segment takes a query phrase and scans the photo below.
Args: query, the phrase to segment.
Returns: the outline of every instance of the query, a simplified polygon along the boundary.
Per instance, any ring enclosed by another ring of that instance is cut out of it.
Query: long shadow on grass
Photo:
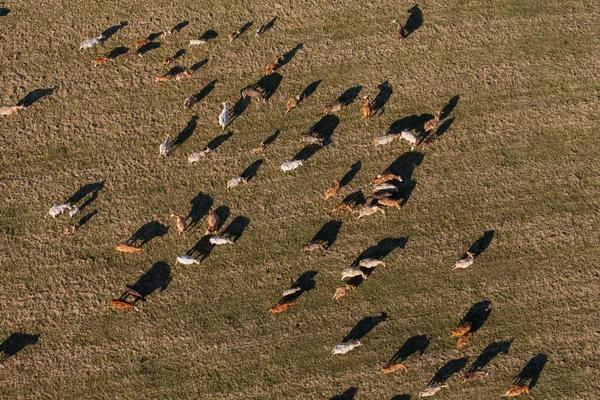
[[[408,394],[402,394],[394,396],[391,400],[410,400],[411,398],[412,397]]]
[[[172,29],[176,32],[179,33],[182,29],[188,25],[189,25],[189,21],[183,21],[179,23]]]
[[[330,398],[330,400],[354,400],[355,397],[359,389],[356,387],[350,387],[350,388],[346,390],[342,393],[338,395],[336,395]]]
[[[323,80],[319,80],[314,82],[313,82],[306,87],[302,92],[300,96],[301,96],[302,101],[303,100],[309,97],[314,93],[321,82]]]
[[[136,52],[142,55],[152,50],[157,49],[162,45],[158,42],[150,42],[140,47]]]
[[[215,39],[218,35],[218,33],[214,30],[210,29],[206,31],[199,37],[200,40],[204,40],[208,41],[212,39]]]
[[[322,148],[331,143],[331,137],[335,130],[339,124],[340,120],[336,115],[324,115],[312,128],[312,135],[323,140],[323,145],[307,145],[299,152],[294,156],[293,160],[307,160]]]
[[[494,238],[495,232],[494,230],[489,230],[484,233],[482,237],[475,241],[470,247],[468,251],[474,254],[475,258],[488,248]]]
[[[274,17],[264,25],[263,24],[261,35],[265,33],[272,28],[277,19],[277,16]]]
[[[431,338],[425,335],[417,335],[408,339],[397,351],[393,356],[388,363],[389,365],[399,363],[403,363],[407,358],[416,353],[419,353],[419,356],[422,356],[431,342]]]
[[[418,115],[414,114],[409,116],[399,119],[393,122],[388,129],[388,134],[398,134],[405,130],[414,131],[417,136],[422,136],[424,124],[428,121],[434,117],[430,114],[424,114]]]
[[[320,230],[315,235],[311,241],[324,244],[325,249],[329,249],[335,242],[342,225],[342,221],[332,220],[322,226]]]
[[[206,147],[213,151],[215,150],[230,138],[232,137],[233,133],[234,132],[228,132],[227,134],[223,134],[216,137],[209,142]]]
[[[263,161],[264,160],[260,159],[255,161],[251,164],[242,172],[240,176],[246,179],[248,182],[254,178],[263,162]]]
[[[106,56],[107,57],[113,59],[125,54],[129,51],[129,48],[124,46],[119,46],[110,51]]]
[[[195,104],[199,102],[208,96],[215,86],[217,81],[217,78],[209,83],[204,87],[197,93],[193,95],[194,99],[193,104]]]
[[[380,315],[372,317],[370,316],[364,318],[356,324],[354,328],[350,332],[341,342],[346,342],[360,340],[379,324],[386,321],[389,317],[384,311]]]
[[[99,191],[103,189],[105,185],[105,180],[103,181],[84,185],[69,198],[65,202],[74,205],[85,198],[86,196],[91,195],[79,208],[81,212],[84,209],[88,206],[97,198]]]
[[[172,152],[182,145],[193,133],[197,126],[198,117],[195,114],[188,122],[186,126],[174,139],[171,144],[171,148],[170,152]]]
[[[362,166],[362,164],[360,160],[353,164],[348,172],[344,175],[340,181],[340,188],[345,186],[349,184],[354,178],[360,170]]]
[[[398,188],[397,198],[402,198],[401,206],[403,206],[409,199],[413,191],[416,186],[417,182],[412,179],[413,170],[422,163],[424,157],[423,153],[410,151],[405,153],[400,156],[381,173],[384,174],[394,174],[400,176],[403,181],[396,185]]]
[[[192,206],[190,212],[186,218],[190,222],[188,223],[189,229],[193,227],[207,214],[211,207],[213,202],[212,197],[206,194],[199,192],[197,196],[193,199],[190,202]]]
[[[381,240],[377,245],[369,247],[360,254],[353,262],[350,266],[359,269],[359,264],[362,259],[369,258],[382,260],[397,248],[404,249],[408,241],[408,237],[403,237],[399,238],[386,238]],[[350,279],[347,283],[357,287],[365,280],[361,276],[357,276]],[[360,267],[367,276],[370,276],[376,268],[368,268]]]
[[[358,95],[362,89],[362,85],[358,85],[348,89],[341,94],[336,101],[337,102],[341,103],[347,106],[348,105],[355,101],[358,96]]]
[[[306,271],[295,281],[291,283],[290,289],[295,288],[300,288],[300,290],[290,295],[281,298],[278,304],[282,304],[297,300],[303,293],[311,290],[315,287],[316,283],[314,279],[317,274],[317,271]]]
[[[378,85],[379,91],[373,102],[373,114],[379,112],[383,112],[383,108],[390,98],[393,92],[392,87],[387,80]]]
[[[239,29],[240,35],[239,33],[240,37],[242,35],[254,24],[253,21],[250,21],[245,24]]]
[[[222,226],[224,225],[228,218],[230,214],[230,208],[224,205],[217,208],[216,208],[214,212],[219,218],[219,226],[217,226],[217,230]]]
[[[32,335],[19,332],[13,333],[0,344],[0,366],[3,366],[3,363],[7,361],[11,357],[12,357],[29,345],[37,344],[40,334],[36,334]]]
[[[422,26],[423,22],[423,15],[418,5],[414,5],[409,11],[410,15],[406,22],[404,26],[406,34],[405,38],[413,33]]]
[[[544,367],[547,362],[547,356],[544,354],[538,354],[531,359],[519,374],[515,377],[514,384],[519,385],[524,385],[529,381],[528,387],[530,389],[534,388]]]
[[[198,62],[197,62],[190,67],[190,70],[194,73],[198,70],[204,65],[208,63],[208,59],[206,58],[202,60]]]
[[[56,87],[38,89],[34,90],[26,95],[23,99],[22,99],[16,104],[19,106],[29,107],[38,101],[45,97],[53,94],[58,87],[59,86],[54,86]]]
[[[10,11],[10,9],[2,7],[1,9],[0,7],[0,17],[6,16]]]
[[[499,353],[508,354],[512,343],[512,340],[508,341],[504,341],[496,342],[491,344],[486,347],[472,364],[469,368],[469,371],[480,370],[486,367],[488,363],[492,361]]]
[[[491,301],[485,300],[476,303],[471,307],[467,313],[460,322],[457,326],[471,326],[471,332],[474,333],[482,327],[488,319],[492,309],[491,306]]]
[[[283,60],[280,64],[279,67],[281,67],[289,63],[295,56],[298,50],[302,49],[303,47],[303,43],[298,43],[295,47],[284,54],[283,55]]]
[[[169,265],[162,261],[157,262],[132,285],[131,286],[134,290],[138,292],[145,298],[157,290],[164,291],[168,286],[172,280],[171,269]]]
[[[249,218],[241,216],[237,216],[221,233],[220,235],[228,238],[235,242],[242,236],[245,230],[248,226],[250,222]]]
[[[120,24],[110,27],[101,33],[104,37],[101,41],[105,41],[109,39],[120,30],[128,25],[128,21],[122,21]]]
[[[145,224],[136,231],[126,242],[126,243],[130,245],[134,245],[137,247],[141,247],[147,243],[155,238],[163,236],[168,233],[169,227],[157,221],[152,221]]]
[[[452,360],[448,362],[438,370],[434,376],[430,381],[428,385],[442,384],[446,382],[451,376],[459,372],[463,369],[468,361],[468,357],[463,357],[463,358]]]
[[[280,85],[282,80],[282,76],[278,73],[274,73],[269,75],[265,75],[258,81],[254,84],[249,87],[256,89],[261,89],[264,95],[266,101],[268,101],[271,96],[275,93]]]

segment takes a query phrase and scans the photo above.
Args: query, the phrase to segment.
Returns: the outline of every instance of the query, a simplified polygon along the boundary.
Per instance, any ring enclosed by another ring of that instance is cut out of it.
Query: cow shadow
[[[377,245],[369,247],[365,250],[351,263],[350,267],[359,268],[369,277],[376,268],[368,268],[360,267],[359,263],[362,259],[369,258],[380,260],[382,260],[390,254],[394,249],[399,248],[404,249],[408,241],[408,237],[401,237],[399,238],[383,238]],[[357,288],[365,279],[361,276],[356,276],[346,281]]]
[[[40,334],[33,335],[17,332],[18,333],[13,333],[0,344],[0,365],[7,361],[10,357],[14,356],[28,346],[37,344]]]
[[[439,369],[430,381],[428,385],[444,384],[451,376],[461,371],[465,366],[468,361],[468,357],[463,357],[463,358],[452,360],[448,362],[443,366]]]
[[[520,373],[515,377],[514,384],[517,385],[525,385],[529,381],[528,385],[529,389],[533,389],[537,383],[540,375],[547,362],[547,356],[544,354],[538,354],[531,359],[526,365]]]
[[[392,87],[387,80],[378,85],[379,92],[373,101],[373,114],[379,112],[383,112],[383,108],[390,98],[393,92]]]
[[[302,92],[300,96],[301,96],[302,101],[303,100],[309,97],[314,93],[321,82],[323,80],[319,80],[314,82],[313,82],[306,87]]]
[[[331,137],[341,120],[336,115],[325,115],[311,128],[312,130],[313,136],[323,140],[323,146],[319,145],[307,145],[298,153],[294,156],[293,160],[307,160],[315,154],[322,148],[331,143]]]
[[[469,368],[469,371],[477,370],[481,370],[499,354],[508,354],[512,343],[512,340],[508,341],[504,341],[496,342],[491,344],[486,347],[472,364]]]
[[[348,194],[342,201],[342,203],[347,204],[353,208],[356,208],[365,204],[366,204],[366,198],[361,190]]]
[[[418,352],[421,357],[428,347],[431,341],[431,338],[425,335],[415,335],[417,336],[410,337],[397,351],[393,356],[388,363],[390,365],[397,363],[402,363],[409,357],[414,354]]]
[[[240,36],[242,35],[253,25],[253,21],[250,21],[245,24],[239,29],[240,35]]]
[[[186,51],[185,49],[179,49],[172,58],[174,60],[176,60],[182,57],[185,55]]]
[[[142,55],[152,50],[157,49],[162,45],[158,42],[157,42],[152,41],[140,47],[137,51],[138,54]]]
[[[295,56],[298,50],[302,49],[304,45],[303,43],[299,43],[293,48],[284,54],[282,55],[283,61],[279,64],[279,68],[289,63]]]
[[[174,139],[171,144],[171,148],[170,152],[174,151],[184,143],[193,133],[197,126],[198,117],[195,114],[188,122],[185,127]]]
[[[178,33],[184,28],[189,25],[189,21],[183,21],[179,23],[173,28],[174,31]]]
[[[263,162],[263,161],[264,160],[260,159],[255,161],[251,164],[242,172],[240,176],[246,179],[247,181],[248,182],[254,178]]]
[[[78,224],[80,228],[81,227],[85,225],[85,224],[91,220],[91,218],[95,216],[98,212],[99,211],[95,210],[94,211],[87,214],[79,220]]]
[[[234,132],[228,132],[227,134],[223,134],[216,137],[209,142],[206,147],[213,151],[215,150],[230,138],[232,137],[233,133]]]
[[[218,33],[214,30],[206,30],[199,38],[200,40],[204,40],[208,41],[212,39],[215,39],[218,35]]]
[[[315,235],[311,241],[324,244],[325,249],[329,249],[335,242],[342,225],[342,221],[332,220],[322,226],[320,230]]]
[[[350,388],[346,390],[342,393],[338,395],[336,395],[330,398],[330,400],[354,400],[355,397],[359,389],[356,387],[350,387]]]
[[[128,21],[122,21],[120,24],[110,27],[104,31],[103,31],[101,35],[105,37],[101,41],[106,41],[123,28],[128,25]]]
[[[441,117],[439,118],[443,119],[447,118],[452,111],[453,111],[457,104],[461,96],[457,95],[450,99],[448,104],[441,110]]]
[[[185,254],[196,259],[201,262],[209,257],[212,251],[215,246],[214,246],[209,243],[209,239],[212,235],[205,235],[189,250]]]
[[[189,220],[188,226],[191,228],[193,227],[207,214],[211,207],[213,202],[212,197],[206,194],[199,192],[197,196],[190,201],[190,203],[192,206],[190,212],[186,218],[186,220]]]
[[[169,265],[162,261],[154,263],[150,269],[139,278],[136,281],[131,287],[145,298],[157,290],[164,291],[169,285],[172,280],[171,269]]]
[[[215,86],[216,85],[217,79],[215,79],[209,83],[201,89],[198,93],[194,95],[194,103],[195,103],[199,102],[205,98],[211,93]]]
[[[281,133],[280,130],[276,130],[273,134],[268,137],[262,142],[265,149],[267,147],[275,141],[280,134]]]
[[[432,143],[445,133],[451,126],[454,121],[454,118],[449,118],[441,123],[433,134],[421,134],[418,139],[419,143],[424,142],[428,144]]]
[[[418,5],[415,5],[407,11],[411,14],[410,15],[406,22],[404,26],[406,34],[405,38],[413,33],[422,26],[423,22],[423,15]]]
[[[354,178],[360,170],[362,166],[362,164],[360,160],[353,164],[348,172],[344,175],[340,181],[340,188],[345,186],[349,184]]]
[[[409,116],[401,118],[393,122],[388,129],[388,134],[398,134],[405,130],[414,131],[417,136],[422,136],[424,124],[428,121],[434,117],[430,114],[424,114],[418,115],[414,114]]]
[[[424,157],[424,153],[411,151],[402,154],[383,171],[383,174],[394,174],[401,177],[402,181],[394,184],[398,189],[396,196],[398,198],[402,198],[401,206],[404,206],[409,199],[417,183],[412,178],[415,168],[421,164]]]
[[[408,394],[402,394],[394,396],[391,400],[410,400],[411,398],[412,397]]]
[[[475,332],[481,328],[485,323],[489,317],[492,309],[491,306],[491,301],[485,300],[474,304],[460,322],[458,326],[471,326],[470,332]]]
[[[34,90],[26,95],[24,98],[20,100],[17,104],[19,106],[29,107],[38,101],[45,97],[53,94],[58,87],[59,86],[54,86],[56,87],[38,89]]]
[[[261,34],[263,34],[265,33],[273,27],[277,19],[277,16],[274,16],[268,23],[264,25],[263,30]]]
[[[314,289],[316,282],[314,279],[317,274],[317,271],[305,271],[296,281],[292,282],[290,288],[300,288],[300,290],[290,295],[281,298],[278,304],[282,304],[297,300],[303,293]]]
[[[177,65],[170,68],[165,74],[165,76],[173,77],[178,74],[185,71],[185,68],[182,66]]]
[[[129,50],[129,48],[124,46],[119,46],[110,51],[106,56],[108,58],[114,59],[122,55],[126,54]]]
[[[206,58],[202,60],[198,62],[197,62],[190,67],[190,70],[194,73],[198,70],[204,65],[208,63],[208,59]]]
[[[362,85],[358,85],[353,87],[352,87],[343,92],[337,99],[336,102],[338,102],[343,104],[347,106],[348,105],[355,101],[359,94],[362,89]]]
[[[136,231],[126,242],[126,243],[130,245],[134,245],[137,247],[141,247],[149,242],[155,238],[164,236],[167,232],[168,234],[169,227],[157,221],[152,221],[145,224]]]
[[[240,96],[239,100],[235,103],[231,109],[229,124],[230,124],[243,114],[247,109],[249,106],[251,102],[251,98],[249,97],[244,98],[243,96]]]
[[[484,233],[482,237],[475,241],[470,247],[468,251],[474,255],[474,258],[478,256],[488,248],[494,238],[495,232],[494,230],[489,230]]]
[[[372,317],[373,316],[368,316],[364,318],[357,323],[346,337],[341,341],[343,342],[356,341],[361,339],[369,333],[373,329],[378,325],[383,322],[387,321],[389,317],[384,311],[380,315]]]
[[[230,214],[230,208],[227,206],[223,205],[216,208],[214,212],[219,218],[220,222],[219,221],[219,225],[217,228],[224,225]]]
[[[272,95],[276,92],[282,81],[282,77],[283,76],[276,72],[269,75],[265,75],[254,84],[250,86],[255,89],[261,89],[265,98],[265,101],[268,101]]]
[[[222,231],[220,235],[228,238],[235,242],[242,236],[245,230],[248,226],[250,222],[249,218],[241,216],[238,216]]]
[[[10,11],[10,9],[2,7],[1,9],[0,7],[0,17],[7,16]]]
[[[90,194],[92,195],[79,207],[80,211],[91,204],[97,197],[100,190],[104,188],[105,184],[105,180],[103,181],[84,185],[78,190],[69,198],[65,202],[74,205],[83,199]]]
[[[160,35],[164,32],[160,31],[162,32],[157,32],[149,34],[147,37],[148,40],[151,41],[152,41],[160,37]]]

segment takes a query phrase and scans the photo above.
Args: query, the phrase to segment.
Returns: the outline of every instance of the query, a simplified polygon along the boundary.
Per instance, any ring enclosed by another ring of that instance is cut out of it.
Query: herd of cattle
[[[402,208],[397,191],[403,177],[392,173],[383,173],[373,179],[373,191],[365,205],[357,206],[350,201],[344,201],[333,207],[332,212],[346,211],[361,218],[379,213],[386,214],[386,208]],[[435,136],[427,135],[436,129],[444,116],[440,109],[433,117],[414,129],[391,132],[374,139],[374,146],[388,145],[396,139],[406,141],[412,152],[418,146],[426,147],[434,142]],[[362,258],[355,266],[344,269],[340,275],[345,284],[334,291],[333,299],[337,300],[355,290],[363,280],[367,280],[376,267],[383,267],[387,264],[378,258]],[[231,245],[235,243],[230,238],[217,235],[221,222],[217,211],[207,214],[205,237],[210,246]],[[123,295],[111,301],[113,308],[139,311],[138,303],[146,304],[146,298],[132,286],[126,286]],[[463,321],[451,331],[451,336],[458,338],[457,347],[462,348],[469,343],[477,329],[477,321]],[[274,314],[283,312],[296,303],[297,294],[302,291],[302,287],[294,286],[283,291],[281,298],[269,311]],[[165,40],[179,31],[173,29],[164,32],[156,37],[144,39],[134,43],[138,51],[122,56],[126,60],[142,57],[143,52],[139,50],[157,38]],[[80,209],[70,203],[53,205],[46,215],[55,218],[66,212],[71,219]],[[300,135],[299,141],[308,146],[325,146],[324,139],[310,129]],[[241,96],[249,101],[264,102],[268,100],[258,88],[248,87],[241,90]],[[359,339],[339,343],[332,350],[332,354],[344,354],[364,344]],[[419,397],[432,396],[442,389],[448,387],[446,382],[432,381],[420,392]],[[231,123],[229,104],[226,100],[222,105],[222,111],[215,120],[223,130]],[[303,95],[292,95],[282,107],[283,115],[287,115],[305,99]],[[78,50],[91,49],[106,42],[107,38],[101,35],[83,40]],[[529,393],[530,387],[517,379],[504,396],[516,396],[522,393]],[[158,76],[153,79],[157,82],[183,79],[194,73],[190,68],[176,74]],[[465,269],[472,265],[477,254],[468,252],[454,264],[454,269]],[[187,218],[173,212],[170,216],[174,221],[179,235],[189,229]],[[362,119],[367,120],[374,116],[374,103],[366,95],[361,110]],[[327,247],[321,241],[309,241],[301,246],[301,252],[326,251]],[[292,171],[303,166],[304,159],[285,160],[281,165],[282,172]],[[464,383],[488,375],[487,370],[471,368],[464,375]],[[324,106],[323,110],[325,114],[337,113],[351,104],[337,101]],[[389,362],[381,370],[384,374],[409,370],[405,364]],[[213,149],[206,147],[203,151],[193,153],[186,159],[190,164],[201,162]],[[126,253],[137,253],[143,250],[140,246],[124,243],[115,246],[116,251]],[[7,116],[16,114],[26,109],[24,105],[0,107],[0,115]],[[278,56],[265,69],[265,76],[276,72],[285,60],[283,56]],[[325,200],[335,197],[341,187],[340,180],[335,179],[332,186],[326,189],[324,195]],[[176,262],[185,265],[200,264],[200,260],[186,254],[176,256]],[[171,149],[170,136],[159,147],[159,156],[169,157]],[[404,28],[396,19],[392,21],[397,27],[394,36],[398,41],[408,37]],[[227,181],[227,190],[248,182],[245,177],[237,176]],[[107,56],[93,59],[94,67],[112,62],[116,59]],[[209,40],[202,38],[189,40],[189,46],[208,45]],[[199,99],[193,95],[184,99],[184,107],[191,108]],[[65,228],[65,234],[75,234],[80,225],[73,224]],[[239,29],[229,35],[230,43],[242,35]],[[252,153],[261,153],[265,147],[265,142],[252,149]],[[257,37],[261,36],[266,30],[264,24],[256,32]],[[165,66],[174,63],[174,57],[164,59]]]

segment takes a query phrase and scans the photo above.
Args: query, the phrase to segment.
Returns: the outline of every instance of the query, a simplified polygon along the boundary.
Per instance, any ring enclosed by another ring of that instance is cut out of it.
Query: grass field
[[[0,340],[9,356],[0,372],[0,399],[414,399],[434,376],[450,384],[434,397],[441,399],[499,399],[529,362],[535,368],[531,399],[599,399],[600,369],[598,277],[600,169],[599,103],[600,75],[600,4],[591,0],[419,1],[321,1],[269,2],[147,1],[17,0],[0,3],[0,106],[33,102],[26,110],[0,121],[0,265],[2,274]],[[373,177],[386,170],[400,171],[408,197],[402,208],[363,218],[329,211],[346,196],[361,190],[368,197]],[[289,51],[289,62],[265,81],[272,93],[266,104],[250,103],[223,132],[217,124],[221,101],[238,102],[242,88],[260,81],[268,62]],[[373,138],[420,121],[444,107],[443,133],[431,146],[411,151],[405,141],[375,148]],[[363,254],[383,257],[386,267],[378,267],[355,291],[337,301],[331,300],[342,271]],[[92,67],[91,61],[123,46],[134,52],[134,42],[186,21],[187,25],[139,58]],[[459,350],[450,333],[474,304],[491,303],[490,315],[467,346]],[[278,166],[304,150],[297,137],[311,126],[330,135],[331,143],[315,152],[298,170],[284,174]],[[224,232],[237,238],[235,245],[209,249],[201,239],[208,210],[225,211]],[[136,280],[149,296],[139,313],[112,309],[109,302]],[[88,219],[73,236],[63,235],[69,216],[43,219],[49,207],[70,199],[85,207],[73,220]],[[156,83],[151,79],[168,71],[161,61],[184,47],[186,52],[175,65],[198,68],[188,81]],[[301,276],[313,278],[294,306],[279,315],[268,314],[284,289]],[[485,366],[490,376],[463,385],[461,376],[486,348],[503,350]],[[325,253],[300,254],[300,247],[324,227],[333,244]],[[365,345],[343,356],[332,355],[330,350],[353,330]],[[470,270],[452,271],[453,263],[476,242],[484,245]],[[355,101],[333,116],[323,117],[322,106],[360,88]],[[170,211],[192,216],[201,232],[178,235]],[[379,370],[413,336],[401,352],[410,371],[384,375]],[[80,42],[124,21],[100,47],[78,52]],[[366,125],[361,118],[360,109],[365,94],[386,103]],[[310,86],[315,91],[284,119],[284,103]],[[226,182],[250,167],[257,172],[247,185],[227,190]],[[117,254],[113,247],[131,237],[146,250],[139,254]],[[350,179],[333,200],[323,201],[324,190],[347,173]],[[180,139],[168,158],[158,158],[158,147],[167,134]],[[197,165],[187,165],[186,157],[210,144],[219,146]],[[175,265],[176,255],[206,253],[200,266]],[[394,17],[415,30],[400,44],[394,38]],[[219,34],[204,46],[187,48],[187,43],[211,29]],[[197,92],[204,96],[191,110],[183,109],[183,99]],[[250,21],[254,24],[230,45],[228,34]],[[249,151],[277,132],[275,140],[259,155]],[[272,28],[256,39],[253,30],[277,16]]]

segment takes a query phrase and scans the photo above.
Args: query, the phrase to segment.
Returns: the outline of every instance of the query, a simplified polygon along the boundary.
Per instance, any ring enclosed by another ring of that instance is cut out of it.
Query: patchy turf
[[[600,189],[598,110],[599,70],[598,3],[587,1],[406,2],[311,1],[290,3],[171,1],[166,5],[135,0],[94,2],[49,0],[43,5],[8,0],[0,8],[0,105],[26,104],[28,109],[1,120],[0,210],[2,349],[9,357],[0,373],[0,398],[41,398],[388,399],[413,399],[433,378],[450,384],[435,396],[444,399],[484,399],[503,395],[517,374],[533,383],[532,399],[598,398],[600,366],[596,260],[600,242],[596,227]],[[408,199],[402,208],[357,220],[347,214],[330,214],[331,207],[359,189],[369,196],[371,179],[385,170],[398,170],[405,180]],[[375,148],[372,138],[410,125],[444,107],[441,135],[430,147],[411,150],[403,141]],[[357,289],[336,302],[331,299],[341,273],[363,253],[385,259]],[[491,301],[491,311],[466,348],[458,349],[449,333],[476,303]],[[209,249],[201,240],[207,211],[223,212],[225,233],[237,239],[235,245]],[[144,57],[92,67],[93,58],[135,51],[135,41],[177,26],[181,31],[144,49]],[[119,296],[126,284],[136,284],[149,298],[139,313],[113,310],[108,301]],[[284,289],[306,272],[313,280],[289,310],[275,316],[268,313]],[[74,221],[85,220],[74,236],[63,235],[69,217],[43,219],[49,207],[69,199],[84,207]],[[330,144],[315,152],[304,150],[297,137],[311,126],[330,137]],[[256,83],[271,92],[266,104],[240,102],[240,89]],[[300,254],[301,244],[314,238],[324,225],[323,234],[332,245],[325,253]],[[365,345],[343,356],[331,356],[331,349],[352,331]],[[196,69],[188,80],[155,83],[152,79],[176,67]],[[222,101],[234,103],[237,116],[224,132],[216,124]],[[364,95],[378,100],[382,108],[366,125],[359,116]],[[453,263],[474,244],[479,253],[469,271],[451,271]],[[357,99],[334,116],[322,116],[322,106],[341,97]],[[485,362],[489,376],[462,385],[462,371]],[[171,210],[198,222],[186,235],[178,236]],[[410,372],[382,375],[380,368],[397,354]],[[141,254],[117,254],[113,246],[129,239],[145,248]],[[100,47],[78,52],[81,40],[104,32],[108,37]],[[312,155],[299,170],[285,174],[278,169],[282,161]],[[308,89],[310,96],[283,118],[285,100]],[[408,23],[410,35],[400,43],[394,40],[392,18]],[[262,78],[266,65],[285,52],[289,61],[267,79]],[[158,158],[158,147],[168,133],[177,143],[169,158]],[[323,201],[324,190],[348,173],[345,184],[333,200]],[[201,266],[175,265],[175,256],[205,254]],[[187,165],[187,156],[210,145],[215,150],[194,166]],[[246,171],[250,183],[227,191],[227,180]],[[218,33],[203,46],[187,48],[188,41],[211,31]],[[250,22],[254,24],[230,45],[229,34]],[[274,24],[258,39],[255,29],[277,16]],[[270,136],[272,141],[260,155],[249,152]],[[186,111],[183,100],[198,93],[199,102]],[[161,61],[185,49],[172,66],[164,67]]]

